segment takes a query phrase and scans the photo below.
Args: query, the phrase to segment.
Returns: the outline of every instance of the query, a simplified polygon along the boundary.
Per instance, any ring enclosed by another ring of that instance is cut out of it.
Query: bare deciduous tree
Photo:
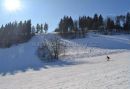
[[[60,38],[56,37],[52,38],[43,42],[41,47],[39,48],[38,49],[38,54],[40,55],[38,55],[41,59],[49,61],[51,60],[52,61],[58,60],[60,55],[64,54],[65,52],[65,45]]]

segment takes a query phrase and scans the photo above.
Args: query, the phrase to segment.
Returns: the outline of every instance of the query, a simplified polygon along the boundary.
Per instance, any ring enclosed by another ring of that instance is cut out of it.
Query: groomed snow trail
[[[130,56],[130,52],[125,52],[127,53],[123,53],[108,55],[111,57],[111,61],[107,62],[106,61],[105,56],[93,57],[88,59],[88,61],[82,64],[73,65],[71,66],[51,68],[49,69],[45,69],[43,68],[38,71],[31,70],[31,69],[26,72],[20,72],[14,75],[12,75],[0,76],[0,89],[130,89],[130,85],[128,84],[130,83],[129,78],[130,73],[128,67],[130,63],[130,59],[129,61]],[[84,60],[86,59],[81,59]]]

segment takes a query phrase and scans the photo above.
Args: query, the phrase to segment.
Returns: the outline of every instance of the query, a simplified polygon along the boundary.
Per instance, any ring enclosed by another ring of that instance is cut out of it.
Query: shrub
[[[38,48],[37,52],[38,54],[38,56],[41,60],[49,62],[55,61],[59,59],[59,56],[63,54],[64,51],[65,53],[64,49],[65,51],[65,46],[61,39],[57,37],[53,37],[55,38],[52,38],[43,42]]]

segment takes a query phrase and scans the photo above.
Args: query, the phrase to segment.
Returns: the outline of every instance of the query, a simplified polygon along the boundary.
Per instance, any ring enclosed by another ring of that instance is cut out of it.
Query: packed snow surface
[[[8,74],[5,76],[0,75],[0,89],[130,89],[129,80],[130,74],[128,67],[130,63],[129,64],[130,52],[124,53],[114,54],[110,55],[111,59],[112,60],[108,62],[105,60],[105,56],[96,57],[88,58],[84,58],[80,60],[88,60],[85,62],[74,65],[71,65],[62,67],[48,68],[42,68],[36,71],[32,69],[27,70],[29,71],[24,72],[20,72],[20,71],[16,74],[12,75]]]

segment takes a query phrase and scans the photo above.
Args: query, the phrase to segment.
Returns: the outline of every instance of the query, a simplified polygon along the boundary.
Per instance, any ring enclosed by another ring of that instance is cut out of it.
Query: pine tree
[[[87,18],[87,22],[86,20],[88,30],[91,30],[93,26],[93,19],[92,18],[88,16]]]
[[[115,26],[116,32],[119,32],[121,30],[121,26],[120,21],[121,17],[119,15],[118,17],[117,15],[116,20]]]
[[[37,29],[36,33],[39,33],[40,29],[40,25],[38,24],[37,23],[36,28]]]
[[[71,31],[72,33],[74,26],[73,20],[70,16],[69,19],[67,23],[68,23],[68,27],[70,33]]]
[[[104,24],[103,18],[101,14],[99,17],[99,27],[102,27]]]
[[[26,28],[27,32],[27,40],[29,40],[30,39],[32,35],[31,32],[31,20],[28,20],[26,26],[27,24],[27,30]]]
[[[130,13],[127,13],[126,20],[126,29],[129,34],[130,32]]]
[[[95,14],[93,20],[93,29],[96,30],[99,28],[99,19],[97,14]]]
[[[77,37],[78,29],[78,21],[74,21],[74,31],[73,29],[75,36],[76,37]]]
[[[87,20],[86,16],[82,16],[84,17],[79,17],[79,27],[81,30],[83,38],[84,36],[85,38],[85,35],[86,31],[85,33],[87,26]]]
[[[112,19],[108,18],[107,21],[107,28],[108,32],[112,33],[112,31],[115,27],[114,21]]]
[[[35,26],[32,26],[31,30],[33,37],[35,34]]]
[[[48,29],[48,25],[49,24],[45,23],[44,28],[45,33],[47,33]]]
[[[40,29],[40,33],[43,33],[43,24],[41,24]]]

